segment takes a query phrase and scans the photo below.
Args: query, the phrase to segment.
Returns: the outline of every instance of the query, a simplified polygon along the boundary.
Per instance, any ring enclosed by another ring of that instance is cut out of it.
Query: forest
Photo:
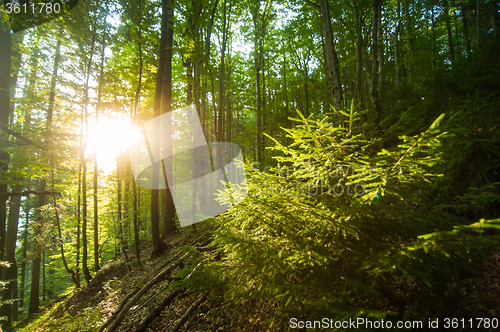
[[[499,2],[494,0],[109,0],[2,0],[0,14],[0,331],[205,331],[420,330],[495,331],[500,325],[500,62]],[[155,120],[167,117],[175,129],[160,140]],[[190,135],[182,121],[199,130],[189,149],[178,143]]]

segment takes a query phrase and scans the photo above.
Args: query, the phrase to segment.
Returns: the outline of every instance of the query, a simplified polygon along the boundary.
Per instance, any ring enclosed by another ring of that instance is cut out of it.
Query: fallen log
[[[135,332],[145,331],[149,325],[170,303],[179,295],[183,293],[185,294],[186,290],[175,290],[166,296],[164,298],[146,318],[142,321],[138,327]],[[202,265],[201,261],[191,272],[189,275],[183,279],[189,279],[194,272]]]
[[[128,294],[120,303],[116,310],[114,311],[112,315],[101,327],[99,331],[104,331],[105,328],[113,321],[123,308],[129,299],[137,293],[140,289],[141,288],[136,288],[136,289]]]
[[[184,324],[188,319],[189,317],[199,306],[206,298],[208,294],[208,292],[206,292],[191,306],[175,324],[170,331],[171,332],[177,332]]]
[[[135,331],[136,332],[141,332],[145,331],[148,326],[176,297],[183,292],[185,291],[183,290],[175,290],[170,293],[170,294],[165,296],[158,306],[156,306],[154,310],[142,321]]]
[[[108,332],[112,332],[116,330],[123,320],[125,318],[126,314],[133,305],[153,286],[157,283],[163,280],[168,274],[182,263],[186,259],[192,254],[190,253],[186,253],[174,263],[167,268],[161,272],[153,279],[139,290],[135,296],[131,299],[123,306],[121,310],[115,310],[118,312],[115,316],[116,318],[111,326],[109,327]],[[113,314],[104,324],[98,332],[103,332],[106,326],[110,324],[113,320]]]

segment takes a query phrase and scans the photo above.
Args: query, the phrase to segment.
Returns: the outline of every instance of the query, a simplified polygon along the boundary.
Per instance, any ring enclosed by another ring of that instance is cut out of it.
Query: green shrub
[[[238,206],[216,219],[214,237],[223,259],[208,264],[206,271],[217,275],[225,289],[227,298],[242,303],[254,299],[276,304],[270,311],[277,320],[287,317],[340,319],[362,317],[392,319],[438,317],[456,313],[464,299],[454,285],[477,269],[476,259],[497,245],[495,231],[484,230],[499,228],[500,220],[468,220],[448,207],[477,202],[499,202],[498,184],[490,184],[481,191],[468,190],[451,201],[436,201],[451,180],[449,155],[453,148],[446,144],[457,136],[446,130],[456,128],[456,117],[445,121],[443,114],[424,132],[414,136],[401,135],[401,121],[408,121],[405,116],[386,132],[398,133],[398,143],[389,146],[381,139],[378,131],[369,126],[356,126],[361,115],[353,109],[343,114],[342,125],[334,125],[328,117],[320,119],[299,117],[295,129],[284,129],[292,142],[288,147],[276,141],[273,149],[280,153],[273,168],[264,172],[248,167],[248,196]]]

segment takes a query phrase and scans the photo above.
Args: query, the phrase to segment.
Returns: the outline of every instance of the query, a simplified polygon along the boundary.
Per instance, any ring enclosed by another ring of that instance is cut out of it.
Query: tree
[[[6,127],[9,121],[10,103],[11,63],[11,28],[6,16],[2,11],[0,19],[0,45],[2,45],[3,50],[0,56],[0,125]],[[8,187],[6,183],[0,183],[0,261],[4,260],[5,253],[6,233],[6,205],[7,197],[6,195]],[[7,171],[9,156],[8,152],[4,150],[0,150],[0,172],[3,173]],[[2,132],[0,135],[0,144],[4,145],[7,140],[6,134]],[[3,270],[0,266],[0,272]]]
[[[339,67],[338,57],[334,47],[333,34],[331,25],[330,12],[328,0],[320,0],[320,10],[323,27],[323,31],[325,40],[325,49],[327,68],[327,74],[330,90],[333,100],[333,107],[337,110],[342,110],[343,96]]]
[[[44,229],[44,218],[42,212],[42,208],[46,203],[46,194],[42,194],[38,196],[36,208],[35,232],[33,261],[32,272],[32,277],[29,308],[29,314],[33,314],[39,310],[40,298],[39,300],[40,290],[40,271],[41,255],[44,248],[44,241],[43,237]],[[51,79],[50,88],[45,127],[45,142],[50,142],[50,135],[52,127],[53,114],[55,105],[55,91],[58,67],[59,69],[61,42],[58,38],[55,52],[53,68]],[[45,192],[47,187],[47,180],[45,177],[40,180],[39,189],[41,193]]]
[[[173,0],[163,0],[162,5],[166,12],[166,15],[161,18],[166,20],[164,33],[166,34],[165,47],[165,66],[163,74],[163,80],[161,94],[161,115],[172,111],[172,67],[173,45],[174,23],[173,4]],[[168,185],[168,179],[164,175],[166,188],[162,192],[162,238],[166,238],[167,235],[177,231],[177,226],[175,222],[175,207],[170,189]],[[163,174],[171,174],[171,164],[162,161]],[[165,145],[171,144],[171,140],[167,140],[167,142],[161,142]]]
[[[379,25],[382,0],[373,0],[373,17],[372,42],[372,46],[371,50],[372,54],[372,69],[371,96],[372,101],[375,114],[375,125],[378,126],[381,120],[381,105],[380,96],[377,85],[379,84],[378,80],[379,62],[379,51],[378,53],[379,42],[378,38],[379,34]]]
[[[84,138],[83,144],[80,150],[80,156],[82,167],[82,178],[81,182],[82,186],[82,240],[83,244],[82,261],[82,268],[85,279],[88,283],[90,281],[91,277],[88,266],[88,251],[87,228],[88,207],[87,200],[87,161],[85,156],[85,152],[87,145],[87,138]],[[83,120],[85,124],[86,137],[88,133],[88,111],[89,99],[88,95],[90,74],[91,76],[92,63],[95,47],[95,43],[97,35],[96,32],[96,27],[94,26],[87,66],[85,76],[84,98],[83,103]]]

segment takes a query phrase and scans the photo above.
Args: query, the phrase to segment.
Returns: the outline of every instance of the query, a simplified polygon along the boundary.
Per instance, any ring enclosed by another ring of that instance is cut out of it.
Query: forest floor
[[[26,332],[57,331],[97,331],[129,293],[146,284],[172,263],[172,258],[179,253],[181,247],[187,245],[206,230],[199,226],[197,234],[191,230],[176,233],[165,240],[169,249],[159,257],[151,257],[152,249],[151,241],[141,244],[141,267],[135,264],[134,248],[129,248],[128,255],[132,267],[130,272],[122,257],[118,260],[107,264],[95,275],[90,282],[60,301],[47,308],[43,308],[41,313],[18,324],[16,331]],[[220,295],[213,290],[178,331],[264,331],[269,329],[266,323],[266,315],[270,313],[267,303],[255,303],[243,307],[225,303]],[[467,300],[464,309],[469,312],[486,311],[490,317],[500,317],[500,254],[497,253],[483,260],[482,264],[485,269],[476,279],[470,280],[469,286],[462,290]],[[170,290],[166,290],[169,280],[165,279],[152,287],[129,311],[117,330],[126,332],[135,331],[140,322],[156,307]],[[188,291],[180,295],[151,323],[146,331],[170,331],[177,321],[195,301],[202,296],[198,293],[192,293]],[[486,293],[496,303],[487,302],[483,297]],[[170,276],[176,276],[177,268]],[[276,330],[282,330],[284,326],[279,326]],[[487,308],[477,308],[486,304]]]
[[[151,257],[152,251],[152,242],[141,243],[141,265],[137,266],[133,247],[128,250],[128,256],[131,267],[130,272],[122,256],[117,260],[109,263],[102,267],[100,271],[94,275],[90,282],[60,301],[54,303],[48,308],[42,308],[41,312],[34,317],[30,317],[17,325],[16,330],[24,332],[59,331],[98,331],[101,325],[109,318],[120,303],[128,294],[146,284],[172,263],[171,258],[178,254],[181,247],[187,245],[206,230],[199,226],[197,233],[190,231],[177,233],[164,240],[168,248],[166,252],[158,257]],[[265,319],[265,310],[260,309],[266,306],[257,304],[243,308],[225,304],[219,294],[212,291],[178,331],[257,331],[264,330],[262,323]],[[156,307],[170,290],[165,290],[170,280],[166,279],[154,285],[129,311],[117,331],[135,331],[140,322]],[[188,291],[180,295],[151,323],[146,331],[169,331],[177,321],[196,300],[202,296],[198,293],[192,293]],[[177,269],[172,272],[171,277],[176,275]]]

